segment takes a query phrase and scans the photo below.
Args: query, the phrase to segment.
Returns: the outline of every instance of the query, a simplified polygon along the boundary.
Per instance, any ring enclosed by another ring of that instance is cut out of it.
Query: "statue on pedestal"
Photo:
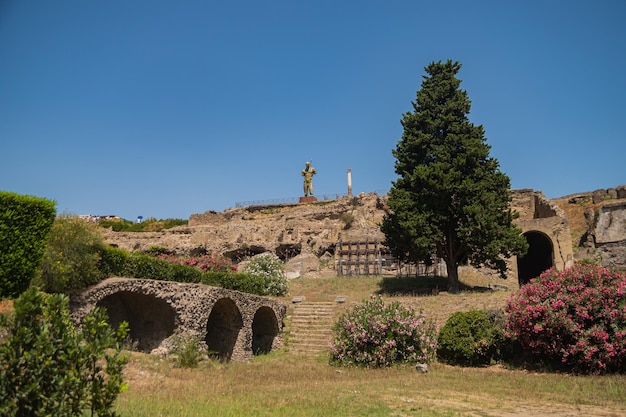
[[[306,197],[313,194],[313,189],[312,178],[316,173],[316,169],[310,166],[310,162],[305,162],[305,169],[303,169],[301,174],[304,178],[304,196]]]

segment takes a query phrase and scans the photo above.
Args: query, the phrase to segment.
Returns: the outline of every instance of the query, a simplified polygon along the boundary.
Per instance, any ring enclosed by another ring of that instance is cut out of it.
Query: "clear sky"
[[[410,109],[429,62],[451,59],[463,63],[459,77],[472,102],[470,121],[485,128],[487,141],[514,188],[533,188],[550,198],[626,184],[626,0],[439,1],[435,0],[380,1],[310,0],[162,1],[0,0],[0,190],[55,199],[58,213],[116,215],[133,221],[136,217],[183,218],[209,210],[222,211],[241,202],[290,198],[302,195],[301,171],[308,160],[316,168],[315,195],[346,194],[348,167],[352,170],[353,192],[386,192],[395,176],[392,152],[401,136],[400,118]]]

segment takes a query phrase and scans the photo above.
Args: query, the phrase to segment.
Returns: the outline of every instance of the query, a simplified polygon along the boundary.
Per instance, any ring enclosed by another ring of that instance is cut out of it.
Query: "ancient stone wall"
[[[562,270],[573,263],[573,249],[567,216],[563,210],[545,198],[542,193],[528,189],[511,191],[512,201],[511,207],[521,215],[515,222],[522,230],[529,244],[529,250],[525,257],[511,259],[509,263],[510,267],[509,277],[518,280],[522,284],[546,269],[553,266],[558,270]]]
[[[80,325],[86,315],[96,306],[107,308],[111,324],[117,326],[122,320],[130,323],[130,335],[138,350],[157,354],[167,354],[174,347],[174,340],[177,335],[186,335],[203,338],[209,351],[223,360],[244,361],[257,354],[269,352],[283,347],[283,323],[286,313],[286,305],[272,299],[201,284],[192,284],[132,278],[110,278],[73,296],[70,301],[71,315],[76,324]]]

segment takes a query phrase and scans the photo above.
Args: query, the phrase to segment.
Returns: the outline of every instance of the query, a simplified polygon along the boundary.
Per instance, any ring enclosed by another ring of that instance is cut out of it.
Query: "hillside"
[[[105,238],[108,243],[132,251],[143,251],[155,245],[179,254],[196,255],[210,253],[222,254],[237,262],[250,256],[265,252],[273,252],[287,263],[287,270],[291,277],[306,276],[336,276],[336,249],[339,241],[370,242],[381,242],[385,239],[378,226],[387,210],[386,197],[372,193],[304,204],[290,204],[241,207],[218,212],[210,211],[190,216],[188,225],[176,227],[158,232],[116,232],[106,229]],[[626,212],[626,185],[611,189],[580,193],[548,201],[540,192],[529,190],[514,190],[515,199],[513,208],[521,213],[520,221],[539,219],[545,223],[547,216],[562,216],[566,231],[572,235],[565,246],[574,246],[562,253],[574,254],[574,259],[593,258],[603,258],[612,262],[608,266],[626,265],[626,252],[623,243],[626,239],[626,228],[613,230],[617,226],[609,224],[612,236],[601,248],[595,236],[604,232],[595,228],[598,224],[606,226],[606,222],[599,221],[604,207],[612,207],[610,214],[615,218]],[[552,226],[547,226],[547,234]]]

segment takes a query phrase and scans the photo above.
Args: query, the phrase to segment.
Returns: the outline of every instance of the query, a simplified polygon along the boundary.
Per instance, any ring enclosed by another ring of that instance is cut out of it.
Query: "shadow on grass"
[[[440,292],[447,292],[448,288],[448,282],[447,277],[433,276],[412,276],[408,277],[384,277],[380,283],[380,287],[376,294],[382,295],[399,296],[437,295]],[[461,292],[485,292],[492,290],[486,287],[472,287],[459,282],[459,288]]]

